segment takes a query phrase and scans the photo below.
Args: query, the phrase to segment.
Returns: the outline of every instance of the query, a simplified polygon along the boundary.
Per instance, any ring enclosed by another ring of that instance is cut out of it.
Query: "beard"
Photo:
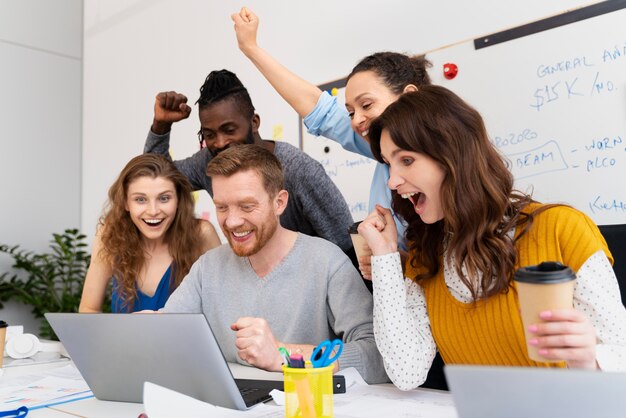
[[[252,130],[252,126],[250,126],[248,133],[244,142],[246,144],[254,144],[255,142],[255,138]]]
[[[225,235],[233,252],[240,257],[249,257],[259,252],[266,245],[276,232],[278,225],[278,219],[270,214],[262,223],[260,227],[256,227],[252,229],[252,233],[254,233],[253,242],[248,242],[242,243],[235,241],[232,237],[230,229],[224,228]]]
[[[254,144],[255,142],[255,138],[252,130],[252,126],[250,126],[250,127],[247,134],[242,143],[243,144]],[[211,151],[214,157],[215,156],[216,156],[221,152],[231,147],[232,146],[240,145],[239,143],[235,143],[233,142],[224,147],[215,149],[216,150]]]

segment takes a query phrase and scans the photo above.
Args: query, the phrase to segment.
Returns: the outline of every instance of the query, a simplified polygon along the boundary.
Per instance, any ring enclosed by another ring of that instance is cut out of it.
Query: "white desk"
[[[45,375],[46,372],[70,364],[69,360],[40,364],[25,364],[17,366],[5,367],[3,369],[2,383],[7,386],[11,384],[11,382],[20,382],[24,379],[28,378],[29,375]],[[68,418],[72,416],[64,412],[55,410],[50,408],[40,408],[42,409],[29,410],[28,417],[39,418]]]
[[[143,404],[102,401],[94,398],[90,398],[35,410],[29,412],[28,418],[64,418],[79,417],[102,418],[120,417],[137,418],[144,410]],[[424,408],[424,414],[418,416],[450,416],[449,406],[445,415],[439,415],[434,409],[432,414],[428,412],[431,402],[419,398],[429,398],[429,393],[440,392],[427,389],[420,389],[409,392],[401,392],[390,384],[354,389],[361,393],[364,389],[371,388],[376,390],[376,394],[360,393],[354,402],[371,402],[372,398],[384,398],[388,400],[393,399],[400,403],[410,397],[410,402],[402,411],[407,417],[414,416],[415,408],[419,409]],[[51,370],[58,367],[67,366],[69,361],[56,363],[27,366],[10,367],[5,370],[4,379],[15,379],[32,374],[44,375]],[[235,364],[230,364],[233,375],[238,378],[274,380],[282,380],[282,373],[273,373]],[[346,398],[341,399],[343,395],[339,395],[335,400],[336,407],[343,403],[344,409],[353,403],[346,404]],[[446,393],[437,396],[446,404],[450,401],[450,395]],[[373,416],[385,416],[384,411],[372,411]],[[342,414],[336,412],[336,417],[341,418]],[[361,415],[366,417],[367,411]]]
[[[57,411],[47,408],[35,410],[28,412],[27,418],[69,418],[72,416],[64,412]]]
[[[71,416],[87,417],[92,418],[130,417],[135,418],[144,411],[143,404],[120,402],[102,401],[94,398],[78,401],[55,406],[48,408],[60,413],[65,412]],[[231,370],[236,378],[272,380],[283,380],[283,373],[276,373],[260,370],[250,367],[230,363]],[[68,415],[63,415],[64,418],[68,418]],[[58,415],[51,415],[52,418]]]
[[[123,417],[130,417],[135,418],[144,411],[143,405],[135,403],[102,401],[95,398],[91,398],[29,411],[28,417],[39,418],[58,418],[81,417],[100,418]],[[48,371],[71,364],[70,360],[51,363],[39,364],[26,364],[4,368],[4,384],[10,379],[16,380],[31,375],[44,375]],[[283,380],[282,373],[268,372],[236,364],[229,364],[235,378],[273,380]]]
[[[144,412],[143,404],[120,402],[101,401],[95,398],[91,398],[47,408],[57,413],[62,413],[64,418],[75,417],[104,418],[124,417],[133,418],[137,418],[140,414]],[[56,415],[51,415],[51,417],[56,417]]]
[[[7,379],[13,379],[18,377],[27,375],[32,374],[41,374],[47,372],[45,371],[65,366],[71,363],[69,359],[65,358],[58,361],[46,363],[34,364],[26,363],[9,367],[5,365],[2,370],[3,370],[3,377]]]
[[[94,398],[90,398],[38,409],[30,410],[27,417],[40,418],[100,417],[104,418],[121,417],[137,418],[139,414],[144,411],[143,405],[130,403],[100,401]],[[13,382],[20,383],[31,375],[40,377],[57,368],[68,366],[71,362],[67,360],[51,363],[13,366],[4,368],[3,384],[7,386]]]

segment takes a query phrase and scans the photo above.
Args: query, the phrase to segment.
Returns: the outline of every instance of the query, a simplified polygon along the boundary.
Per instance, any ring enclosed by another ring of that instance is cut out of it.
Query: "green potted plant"
[[[4,244],[0,244],[0,252],[11,256],[14,260],[13,269],[24,272],[25,276],[6,272],[0,275],[0,309],[3,301],[13,300],[31,306],[33,315],[42,319],[40,334],[42,338],[56,339],[56,336],[44,317],[45,312],[77,312],[80,302],[84,280],[90,263],[90,255],[86,250],[85,236],[76,229],[67,229],[61,234],[54,234],[50,245],[51,253],[36,253],[20,249],[19,245],[11,246]],[[104,306],[110,308],[110,296],[107,295]]]

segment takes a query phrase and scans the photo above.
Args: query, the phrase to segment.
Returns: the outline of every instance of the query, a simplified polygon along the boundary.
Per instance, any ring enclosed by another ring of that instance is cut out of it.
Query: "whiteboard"
[[[611,0],[478,39],[458,43],[425,54],[434,66],[429,70],[433,83],[442,85],[456,92],[478,110],[484,118],[491,141],[507,159],[515,180],[515,187],[540,201],[569,204],[585,212],[598,224],[626,224],[626,187],[622,184],[626,176],[626,8],[626,0]],[[306,127],[301,124],[302,149],[322,163],[347,200],[355,219],[363,219],[367,214],[369,188],[375,162],[346,151],[332,141],[306,133]],[[343,106],[345,78],[320,86],[324,91],[334,87],[339,88],[337,96]],[[448,63],[455,63],[459,70],[455,79],[444,78],[443,66]],[[517,34],[540,30],[540,32],[497,43],[496,39],[510,33]],[[548,25],[562,24],[549,30]]]
[[[433,82],[455,91],[483,115],[492,142],[507,158],[516,181],[516,188],[533,194],[535,199],[544,202],[565,202],[585,212],[598,224],[626,224],[626,188],[623,183],[626,178],[626,9],[622,9],[476,50],[474,40],[461,43],[425,54],[434,63],[430,73]],[[457,64],[459,74],[453,79],[444,78],[443,66],[448,63]],[[475,42],[489,42],[491,38],[485,37]]]

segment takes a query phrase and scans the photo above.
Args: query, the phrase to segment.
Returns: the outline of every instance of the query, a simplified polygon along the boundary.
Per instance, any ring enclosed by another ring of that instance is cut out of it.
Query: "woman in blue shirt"
[[[370,123],[403,93],[417,90],[419,86],[430,84],[430,79],[426,71],[430,64],[424,57],[410,57],[404,54],[389,52],[380,52],[363,58],[353,69],[348,77],[345,92],[345,109],[338,104],[336,98],[293,73],[283,66],[257,44],[256,38],[259,22],[258,17],[244,6],[240,12],[232,15],[239,47],[277,91],[303,119],[309,133],[326,137],[339,143],[346,150],[374,159],[369,144],[368,133]],[[378,163],[375,170],[370,189],[369,210],[374,210],[376,204],[386,207],[391,207],[391,192],[387,185],[389,178],[388,166]],[[398,230],[400,249],[406,250],[404,235],[405,226],[398,218],[394,217]],[[359,259],[359,266],[364,277],[371,278],[370,260]]]
[[[100,312],[109,281],[113,281],[112,312],[133,312],[141,310],[157,310],[163,307],[170,294],[180,283],[198,257],[210,249],[220,245],[220,240],[211,222],[194,218],[194,205],[191,186],[186,178],[176,168],[173,163],[156,154],[145,154],[134,158],[127,164],[109,190],[109,205],[100,221],[93,248],[91,261],[84,285],[79,312]]]

